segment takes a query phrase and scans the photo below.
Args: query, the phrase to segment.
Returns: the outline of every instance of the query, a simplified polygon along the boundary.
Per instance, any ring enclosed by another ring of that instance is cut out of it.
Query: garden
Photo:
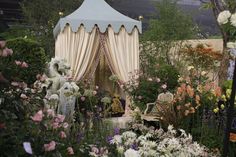
[[[236,2],[232,0],[220,1],[201,1],[203,8],[212,10],[215,16],[215,20],[219,29],[222,46],[221,50],[216,49],[214,44],[203,42],[190,43],[190,39],[202,40],[199,36],[200,29],[193,22],[190,16],[182,12],[174,0],[163,0],[157,3],[158,19],[150,19],[148,29],[142,32],[142,19],[136,20],[127,17],[117,12],[107,3],[113,4],[109,1],[99,0],[88,0],[80,1],[81,6],[77,10],[73,1],[61,2],[67,10],[57,13],[55,8],[49,14],[40,11],[42,6],[50,7],[46,0],[41,5],[25,0],[21,5],[30,27],[26,29],[10,28],[5,32],[0,33],[0,83],[0,157],[7,157],[149,157],[236,157],[236,98],[235,94],[236,86],[236,71],[235,67],[236,57]],[[106,14],[101,11],[101,7]]]

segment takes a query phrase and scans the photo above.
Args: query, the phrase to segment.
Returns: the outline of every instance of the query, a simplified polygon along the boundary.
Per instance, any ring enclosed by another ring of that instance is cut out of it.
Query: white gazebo
[[[101,53],[104,53],[112,73],[118,76],[120,82],[128,82],[130,73],[139,69],[139,35],[142,31],[141,22],[130,18],[120,13],[115,10],[103,0],[85,0],[81,6],[75,11],[69,15],[63,18],[61,18],[54,29],[54,35],[56,40],[55,47],[55,57],[66,59],[66,60],[71,66],[74,81],[79,81],[83,78],[94,72],[99,61],[99,57]]]

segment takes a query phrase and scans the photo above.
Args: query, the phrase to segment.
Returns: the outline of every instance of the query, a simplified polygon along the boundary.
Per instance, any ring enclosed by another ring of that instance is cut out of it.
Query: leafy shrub
[[[14,64],[10,66],[7,67],[3,72],[4,76],[5,76],[10,80],[15,79],[19,80],[23,80],[27,83],[32,84],[36,79],[36,75],[43,72],[46,61],[46,57],[44,49],[36,42],[32,40],[21,38],[15,38],[17,39],[8,40],[7,42],[7,46],[11,48],[14,52],[14,54],[5,62],[24,61],[28,64],[28,68],[23,70],[19,70]]]

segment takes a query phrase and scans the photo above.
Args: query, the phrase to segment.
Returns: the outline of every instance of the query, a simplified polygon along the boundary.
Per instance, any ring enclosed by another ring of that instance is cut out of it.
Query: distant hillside
[[[155,2],[159,0],[115,0],[112,5],[115,9],[128,16],[132,18],[138,19],[138,18],[141,14],[144,18],[143,25],[144,32],[148,27],[148,23],[149,19],[154,18],[156,18],[153,16],[156,11],[155,6]],[[203,34],[208,35],[218,35],[219,33],[217,26],[212,13],[211,10],[207,10],[201,9],[200,3],[198,1],[194,0],[181,0],[179,4],[179,6],[183,11],[192,16],[192,17],[195,23],[196,22],[202,31]]]

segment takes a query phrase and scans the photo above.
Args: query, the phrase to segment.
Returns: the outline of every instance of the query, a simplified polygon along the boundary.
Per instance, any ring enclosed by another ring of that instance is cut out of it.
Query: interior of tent
[[[79,82],[85,79],[93,80],[94,84],[99,85],[100,88],[113,94],[118,94],[124,98],[126,97],[121,90],[119,85],[123,84],[129,81],[133,73],[139,70],[139,33],[141,33],[141,22],[130,18],[116,11],[103,0],[85,0],[81,7],[66,17],[60,19],[54,30],[54,35],[56,40],[55,45],[55,57],[65,59],[70,64],[72,72],[73,80]],[[109,78],[112,75],[117,77],[117,84],[115,85],[111,82]]]

